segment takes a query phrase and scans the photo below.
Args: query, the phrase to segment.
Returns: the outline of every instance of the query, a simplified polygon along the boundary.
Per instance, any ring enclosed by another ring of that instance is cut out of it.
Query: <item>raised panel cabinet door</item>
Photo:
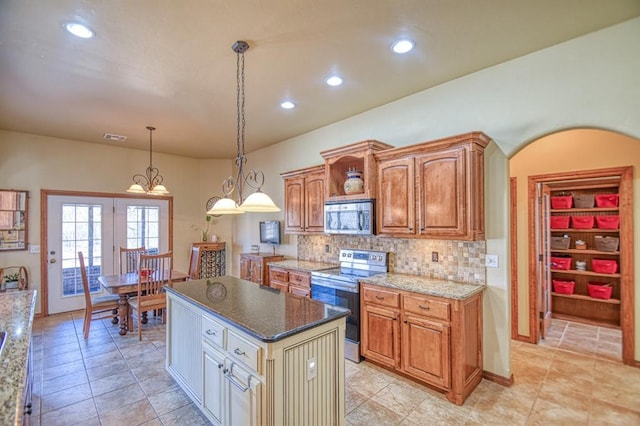
[[[443,389],[450,389],[451,383],[450,327],[446,324],[405,314],[402,326],[402,368],[405,373]]]
[[[304,218],[305,196],[305,192],[304,188],[305,184],[305,179],[302,177],[291,178],[285,179],[285,232],[291,232],[293,233],[304,232],[305,228]]]
[[[241,256],[240,265],[240,278],[246,280],[251,280],[251,260],[250,258]]]
[[[250,263],[250,280],[256,283],[261,284],[263,283],[263,259],[258,259],[254,260],[252,259]]]
[[[311,233],[324,233],[324,206],[325,184],[325,173],[310,173],[305,178],[305,207],[304,211],[305,223],[305,231]]]
[[[466,221],[467,221],[466,182],[465,148],[461,147],[441,152],[437,152],[423,155],[416,158],[416,166],[418,170],[418,195],[419,233],[426,236],[437,237],[466,237],[467,231]]]
[[[402,159],[381,161],[378,166],[378,234],[415,234],[415,186],[414,163],[413,157]]]
[[[398,319],[399,315],[398,311],[365,304],[362,314],[362,355],[373,360],[385,365],[395,368],[399,367],[400,357],[399,353],[400,347],[400,328]]]
[[[204,372],[203,378],[204,382],[203,399],[203,404],[204,412],[211,421],[217,424],[224,424],[224,402],[225,380],[223,371],[224,367],[224,355],[203,343],[203,354],[204,358],[203,362]]]

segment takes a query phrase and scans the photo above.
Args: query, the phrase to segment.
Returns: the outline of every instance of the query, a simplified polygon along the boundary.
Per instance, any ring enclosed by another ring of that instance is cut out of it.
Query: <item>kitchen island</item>
[[[345,425],[344,361],[345,318],[349,314],[348,310],[280,291],[230,276],[167,285],[167,346],[166,369],[213,424],[236,425],[266,425],[303,424],[312,425]]]
[[[3,333],[4,340],[0,353],[0,368],[3,374],[2,385],[0,389],[0,425],[13,425],[28,424],[28,417],[30,413],[32,377],[31,368],[31,337],[33,320],[35,311],[36,291],[31,290],[0,293],[0,333]]]

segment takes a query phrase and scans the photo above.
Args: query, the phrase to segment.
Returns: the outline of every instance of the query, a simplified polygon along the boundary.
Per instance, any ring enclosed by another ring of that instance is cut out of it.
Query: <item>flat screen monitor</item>
[[[281,245],[280,221],[260,221],[260,243],[266,244]]]

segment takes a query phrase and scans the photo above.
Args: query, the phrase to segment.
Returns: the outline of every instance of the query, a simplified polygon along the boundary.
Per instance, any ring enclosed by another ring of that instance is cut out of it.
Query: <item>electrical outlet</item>
[[[488,253],[485,257],[485,266],[487,267],[494,268],[498,268],[499,264],[498,257],[497,255],[488,255]]]
[[[328,244],[326,246],[325,244],[324,250],[327,254],[330,250],[330,248]]]
[[[307,360],[307,372],[306,377],[307,381],[309,381],[316,378],[317,376],[317,362],[315,357],[314,357]]]
[[[438,252],[432,252],[432,262],[438,262]]]

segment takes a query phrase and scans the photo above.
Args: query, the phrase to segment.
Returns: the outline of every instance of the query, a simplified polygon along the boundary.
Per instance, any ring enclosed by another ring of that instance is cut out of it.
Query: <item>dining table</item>
[[[110,275],[102,275],[98,277],[98,281],[107,292],[111,294],[115,294],[119,296],[119,307],[120,335],[126,335],[128,330],[128,297],[137,294],[139,274],[136,272],[129,272],[129,273]],[[189,277],[187,273],[176,270],[172,270],[170,275],[168,270],[162,271],[162,280],[168,282],[170,277],[172,282],[186,281]]]

